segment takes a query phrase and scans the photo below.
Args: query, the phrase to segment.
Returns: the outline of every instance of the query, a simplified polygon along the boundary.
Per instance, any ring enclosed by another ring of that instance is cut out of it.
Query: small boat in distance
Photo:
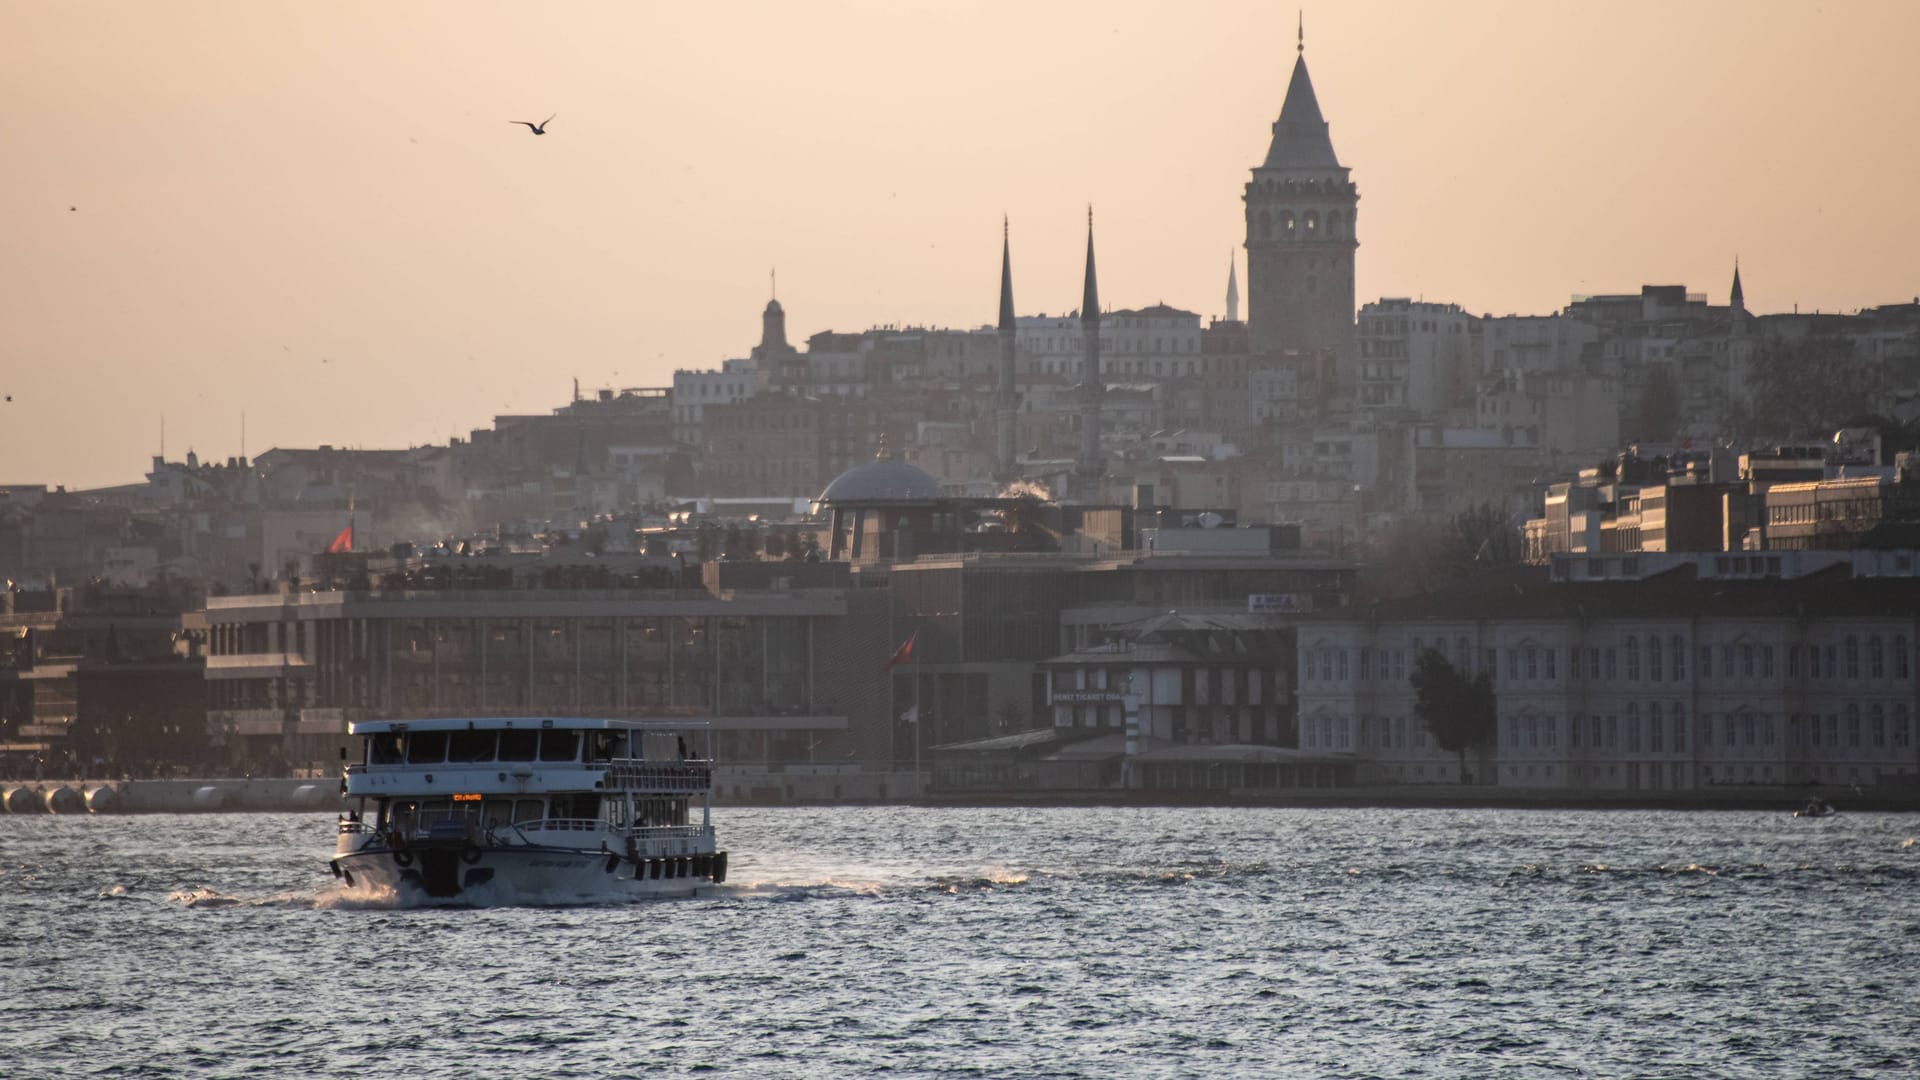
[[[349,731],[365,740],[363,758],[346,766],[342,790],[359,808],[341,817],[331,871],[350,891],[395,895],[402,903],[471,905],[600,903],[659,896],[688,896],[726,879],[727,853],[717,850],[711,819],[712,766],[710,733],[704,723],[580,718],[438,718],[355,722]]]
[[[1821,818],[1833,816],[1839,812],[1832,805],[1819,798],[1815,798],[1810,800],[1802,807],[1794,812],[1794,818]]]

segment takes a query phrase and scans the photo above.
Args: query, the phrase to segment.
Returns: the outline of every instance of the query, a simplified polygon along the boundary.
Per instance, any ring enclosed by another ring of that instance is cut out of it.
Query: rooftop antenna
[[[165,418],[164,413],[160,413],[160,439],[159,454],[162,461],[164,462],[165,452]]]
[[[1298,26],[1297,30],[1298,36],[1297,52],[1302,56],[1304,52],[1304,16],[1303,9],[1298,10]]]
[[[770,268],[769,274],[770,282],[770,299],[777,299],[777,268]]]

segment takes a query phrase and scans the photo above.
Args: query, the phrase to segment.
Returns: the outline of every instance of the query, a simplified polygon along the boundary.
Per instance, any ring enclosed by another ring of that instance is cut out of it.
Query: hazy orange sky
[[[1242,239],[1240,188],[1264,153],[1294,55],[1295,8],[1255,3],[838,4],[122,3],[3,0],[0,20],[0,392],[0,481],[86,486],[137,480],[165,430],[167,456],[227,457],[246,447],[440,443],[509,411],[547,411],[583,387],[667,385],[672,371],[746,354],[776,266],[791,337],[891,323],[978,326],[995,315],[1000,215],[1011,214],[1017,303],[1021,313],[1061,312],[1077,304],[1085,204],[1096,206],[1102,299],[1117,307],[1163,302],[1220,315],[1228,257]],[[1306,54],[1337,151],[1361,190],[1357,296],[1414,295],[1491,313],[1552,313],[1572,294],[1681,282],[1722,302],[1736,254],[1754,311],[1852,309],[1920,294],[1918,3],[1354,3],[1309,7]],[[559,114],[544,138],[507,123]]]

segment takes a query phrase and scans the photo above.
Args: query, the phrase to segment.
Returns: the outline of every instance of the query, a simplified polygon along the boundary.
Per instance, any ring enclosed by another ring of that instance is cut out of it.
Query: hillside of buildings
[[[1388,297],[1354,305],[1358,188],[1334,151],[1302,58],[1267,155],[1245,184],[1247,318],[1234,264],[1220,318],[1149,303],[1155,282],[1106,283],[1136,307],[1101,302],[1091,221],[1080,308],[1019,315],[1011,237],[1003,248],[999,310],[976,327],[887,326],[795,336],[771,299],[743,356],[648,387],[576,389],[547,413],[500,416],[445,444],[400,448],[278,447],[247,459],[153,458],[139,481],[84,492],[19,483],[0,492],[0,772],[17,777],[327,770],[357,718],[506,713],[703,716],[720,732],[738,798],[892,798],[933,793],[1134,790],[1254,792],[1360,783],[1696,792],[1723,785],[1845,784],[1912,792],[1920,774],[1913,660],[1920,537],[1920,299],[1840,313],[1750,309],[1738,268],[1723,302],[1676,284],[1576,297],[1551,314],[1474,314],[1462,304]],[[1497,722],[1470,760],[1432,742],[1406,671],[1429,650],[1496,689]]]

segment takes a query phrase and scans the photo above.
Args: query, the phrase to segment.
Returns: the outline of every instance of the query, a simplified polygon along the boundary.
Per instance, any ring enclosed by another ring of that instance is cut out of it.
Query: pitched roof
[[[1303,55],[1297,58],[1279,119],[1273,126],[1273,140],[1262,168],[1282,170],[1336,169],[1340,166],[1331,143],[1327,123],[1322,116]]]

